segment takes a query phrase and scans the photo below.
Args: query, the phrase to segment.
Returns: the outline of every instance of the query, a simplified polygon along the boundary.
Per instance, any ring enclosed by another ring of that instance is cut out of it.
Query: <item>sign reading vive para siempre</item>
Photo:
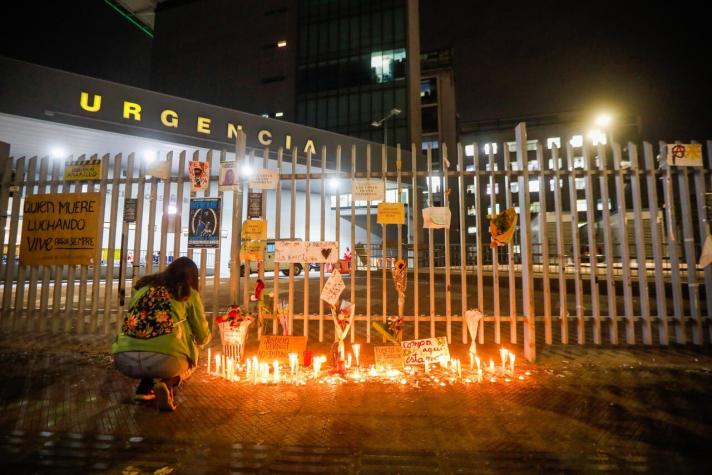
[[[100,226],[103,222],[103,206],[101,193],[69,193],[65,194],[44,194],[25,197],[22,236],[20,251],[20,265],[93,265],[99,243]]]

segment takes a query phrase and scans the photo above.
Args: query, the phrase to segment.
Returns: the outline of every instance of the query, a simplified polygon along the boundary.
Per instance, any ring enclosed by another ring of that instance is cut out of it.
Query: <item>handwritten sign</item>
[[[249,180],[249,187],[253,189],[276,189],[279,183],[279,173],[277,170],[261,169],[257,169]]]
[[[341,276],[338,270],[334,270],[327,281],[321,293],[321,299],[330,304],[331,305],[336,305],[341,294],[345,288],[345,285]]]
[[[242,240],[265,240],[267,233],[267,226],[265,220],[256,219],[251,219],[243,222],[242,226],[241,235]]]
[[[405,224],[405,212],[403,203],[379,203],[377,211],[377,224]]]
[[[401,344],[404,352],[405,362],[406,365],[423,365],[426,361],[430,364],[439,362],[441,357],[445,357],[448,361],[450,358],[449,349],[447,341],[447,337],[435,337],[437,338],[422,339],[418,340],[402,341]]]
[[[221,162],[220,164],[218,185],[219,191],[235,191],[239,189],[238,180],[238,169],[236,161],[230,161],[226,162]]]
[[[275,262],[283,262],[292,263],[305,262],[304,259],[306,252],[306,243],[303,241],[290,241],[287,240],[283,241],[276,241],[275,246]]]
[[[390,367],[394,369],[400,369],[404,367],[404,361],[403,350],[400,346],[391,345],[387,346],[374,346],[375,367],[386,368]]]
[[[667,144],[667,164],[674,166],[687,166],[702,167],[702,153],[701,144]]]
[[[303,262],[332,263],[336,263],[338,260],[338,243],[335,241],[321,241],[317,242],[306,242],[306,254]]]
[[[169,179],[171,172],[170,162],[167,160],[158,161],[160,160],[154,160],[146,165],[146,169],[145,173],[147,176],[151,176],[163,179]]]
[[[264,256],[265,242],[258,240],[244,240],[241,242],[240,255],[240,259],[244,261],[250,260],[259,261],[264,260]]]
[[[260,192],[248,192],[248,207],[247,211],[248,215],[248,218],[260,218],[262,215],[262,200],[263,194]]]
[[[46,194],[26,196],[23,211],[22,239],[20,249],[20,265],[86,265],[93,264],[97,249],[100,245],[99,238],[100,227],[103,223],[103,214],[102,197],[101,193],[70,193],[66,194]]]
[[[206,191],[208,186],[209,174],[208,162],[193,161],[189,161],[189,175],[191,186],[191,191],[196,192]]]
[[[69,162],[65,165],[64,174],[64,181],[80,181],[99,180],[101,177],[101,160],[82,160]]]
[[[383,201],[385,198],[385,186],[383,181],[379,179],[353,179],[352,192],[354,202],[355,201],[369,201],[378,200]]]
[[[423,227],[426,229],[445,229],[450,227],[451,215],[450,209],[447,207],[430,207],[422,210],[423,220]]]
[[[260,341],[257,357],[261,361],[271,363],[275,360],[285,364],[289,364],[289,353],[297,353],[301,360],[301,356],[306,349],[307,345],[307,341],[305,336],[283,336],[263,335]]]

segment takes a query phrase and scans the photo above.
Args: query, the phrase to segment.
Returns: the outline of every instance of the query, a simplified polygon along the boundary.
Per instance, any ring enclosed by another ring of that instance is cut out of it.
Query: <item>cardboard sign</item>
[[[667,144],[667,164],[674,166],[687,166],[702,167],[702,153],[701,144]]]
[[[445,229],[450,227],[451,215],[451,210],[447,207],[430,207],[422,210],[423,222],[423,228],[428,229]]]
[[[300,362],[307,345],[306,336],[284,336],[262,335],[260,342],[257,357],[262,362],[272,363],[274,360],[284,364],[289,364],[289,353],[298,353]]]
[[[218,248],[220,243],[220,230],[221,202],[221,198],[194,198],[190,200],[189,219],[188,248]]]
[[[317,242],[306,242],[306,254],[303,262],[328,263],[336,263],[338,260],[338,243],[335,241],[321,241]]]
[[[135,223],[136,221],[137,208],[138,200],[134,199],[126,198],[124,202],[124,206],[123,221],[126,223]]]
[[[257,220],[247,220],[243,222],[241,232],[241,238],[244,240],[265,240],[267,235],[267,224],[265,220],[255,219]]]
[[[247,210],[248,218],[260,218],[262,214],[262,196],[263,196],[261,192],[248,192],[248,206]]]
[[[334,270],[324,286],[321,293],[321,300],[323,300],[331,305],[336,305],[341,294],[345,288],[345,285],[341,276],[338,270]]]
[[[375,366],[378,367],[386,368],[390,367],[394,369],[402,369],[404,365],[403,349],[401,347],[393,345],[386,346],[375,346],[374,348]]]
[[[257,169],[249,180],[249,187],[253,189],[258,189],[262,190],[267,189],[276,189],[279,183],[279,173],[277,170],[261,169]]]
[[[218,185],[219,191],[235,191],[239,189],[238,179],[239,175],[236,161],[220,162]]]
[[[146,169],[145,173],[147,176],[151,176],[163,179],[169,179],[171,172],[170,162],[166,160],[161,161],[155,160],[146,165]]]
[[[377,211],[377,224],[405,224],[405,212],[403,203],[379,203]]]
[[[101,177],[101,160],[82,160],[69,162],[65,165],[64,174],[64,181],[82,181],[99,180]]]
[[[283,241],[275,241],[275,262],[297,263],[304,262],[304,258],[306,253],[306,243],[303,241],[290,241],[287,240]]]
[[[209,176],[209,168],[207,162],[193,161],[189,161],[189,175],[191,186],[191,191],[196,192],[207,191]]]
[[[243,240],[241,244],[240,253],[240,259],[244,261],[250,260],[259,261],[264,261],[264,256],[265,242],[258,240]]]
[[[385,185],[382,179],[354,179],[352,187],[352,199],[355,201],[369,201],[378,200],[383,201],[385,198]]]
[[[66,194],[46,194],[26,196],[23,211],[22,237],[20,247],[20,265],[93,265],[97,250],[100,246],[99,232],[103,223],[104,211],[101,193],[70,193]]]
[[[439,362],[441,357],[445,357],[449,361],[450,357],[447,337],[435,337],[437,338],[422,339],[418,340],[402,341],[401,345],[404,351],[405,365],[418,365],[425,364],[426,360],[429,364]]]

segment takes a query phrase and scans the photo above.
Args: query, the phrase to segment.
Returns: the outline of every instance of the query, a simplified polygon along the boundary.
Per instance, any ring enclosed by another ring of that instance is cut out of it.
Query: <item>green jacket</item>
[[[197,364],[199,350],[198,345],[204,345],[210,341],[211,335],[200,295],[193,289],[189,298],[184,302],[170,299],[171,311],[174,324],[172,333],[146,339],[136,338],[122,334],[118,335],[112,345],[112,354],[130,351],[144,351],[153,352],[176,356],[186,356],[193,367]],[[150,289],[146,286],[135,292],[129,303],[129,308]]]

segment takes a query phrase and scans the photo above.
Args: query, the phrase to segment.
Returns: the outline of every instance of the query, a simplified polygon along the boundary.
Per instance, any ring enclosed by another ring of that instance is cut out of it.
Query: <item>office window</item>
[[[422,134],[432,133],[436,133],[439,131],[438,122],[438,107],[424,107],[421,109],[422,123]]]
[[[476,235],[476,226],[468,226],[467,230],[468,234],[474,235],[475,233]]]
[[[371,53],[370,62],[374,82],[380,83],[393,81],[395,77],[403,77],[399,68],[401,64],[404,64],[405,56],[405,49],[402,48],[397,50],[375,51]],[[398,69],[396,72],[396,62],[398,65]]]
[[[437,90],[437,78],[432,77],[430,78],[425,78],[421,80],[420,94],[421,100],[421,105],[432,104],[436,104],[438,99]]]

